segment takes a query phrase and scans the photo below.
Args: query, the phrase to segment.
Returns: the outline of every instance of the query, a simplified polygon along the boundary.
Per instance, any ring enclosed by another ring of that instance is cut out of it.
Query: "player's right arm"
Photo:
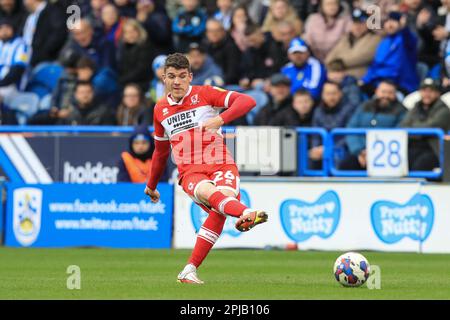
[[[170,153],[170,143],[162,125],[158,120],[155,111],[154,118],[154,132],[155,148],[152,157],[150,176],[147,183],[145,190],[145,194],[149,195],[151,199],[155,203],[159,201],[160,195],[156,188],[157,184],[164,172],[165,167]]]

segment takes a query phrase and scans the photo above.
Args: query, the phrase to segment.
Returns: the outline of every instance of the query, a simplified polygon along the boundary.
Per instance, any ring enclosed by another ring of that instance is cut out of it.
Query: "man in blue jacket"
[[[406,18],[399,12],[390,12],[387,20],[384,24],[384,30],[387,35],[380,43],[377,48],[374,59],[366,74],[361,80],[359,84],[363,86],[364,90],[370,95],[375,87],[384,79],[390,79],[398,85],[398,89],[406,94],[417,90],[419,83],[416,67],[417,63],[417,38],[406,26]]]
[[[355,114],[352,116],[347,124],[347,128],[395,128],[402,120],[406,114],[407,110],[397,99],[396,94],[397,87],[391,80],[383,80],[377,87],[374,98],[368,101],[357,109]],[[366,167],[366,144],[365,137],[361,135],[346,135],[346,143],[349,151],[349,155],[343,159],[339,166],[341,170],[364,170]]]
[[[316,101],[320,99],[322,88],[326,80],[326,71],[324,66],[315,58],[311,56],[307,44],[300,38],[294,38],[291,42],[288,51],[288,57],[291,62],[282,68],[281,72],[291,79],[291,93],[293,94],[300,89],[304,89],[308,90]]]

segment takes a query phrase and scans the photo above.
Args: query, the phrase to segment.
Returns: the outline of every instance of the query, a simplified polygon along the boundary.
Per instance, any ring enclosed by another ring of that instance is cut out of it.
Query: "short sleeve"
[[[165,141],[169,140],[169,138],[166,133],[164,128],[160,122],[157,118],[157,112],[154,112],[154,117],[153,121],[154,129],[154,139],[158,141]]]
[[[229,91],[215,86],[205,86],[204,89],[204,96],[208,102],[209,103],[214,107],[228,108],[231,95],[232,95],[233,91]]]

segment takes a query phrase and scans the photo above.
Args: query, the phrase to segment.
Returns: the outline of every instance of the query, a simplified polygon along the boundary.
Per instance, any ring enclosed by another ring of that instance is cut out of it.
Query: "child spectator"
[[[357,79],[350,75],[346,75],[344,63],[340,60],[334,60],[329,63],[327,67],[327,76],[328,80],[339,84],[343,93],[343,99],[350,104],[354,106],[355,109],[362,103],[363,99],[361,91],[357,83]]]
[[[295,36],[299,36],[302,32],[302,28],[303,26],[302,22],[298,17],[295,11],[290,4],[288,0],[272,0],[271,2],[269,11],[264,20],[262,28],[262,32],[271,32],[274,39],[278,39],[279,38],[276,33],[277,29],[275,27],[278,23],[283,22],[289,22],[294,26]]]

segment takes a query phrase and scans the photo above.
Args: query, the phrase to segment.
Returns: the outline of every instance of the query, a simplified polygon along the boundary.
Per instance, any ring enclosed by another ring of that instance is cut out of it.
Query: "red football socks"
[[[243,214],[244,210],[249,209],[235,198],[226,196],[220,191],[217,191],[211,195],[208,200],[210,206],[216,210],[221,213],[239,218]]]
[[[196,267],[198,268],[206,257],[213,246],[219,237],[223,229],[226,219],[227,217],[212,210],[209,210],[209,215],[203,224],[198,233],[196,243],[188,263],[192,263]]]

